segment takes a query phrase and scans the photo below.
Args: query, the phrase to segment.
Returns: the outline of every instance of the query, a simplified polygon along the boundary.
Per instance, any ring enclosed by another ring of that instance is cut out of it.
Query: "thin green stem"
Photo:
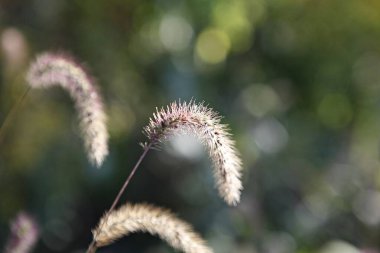
[[[11,120],[14,116],[16,112],[17,112],[21,105],[31,88],[32,87],[28,87],[23,94],[16,103],[16,104],[13,105],[11,109],[6,116],[4,121],[0,128],[0,143],[6,130]]]

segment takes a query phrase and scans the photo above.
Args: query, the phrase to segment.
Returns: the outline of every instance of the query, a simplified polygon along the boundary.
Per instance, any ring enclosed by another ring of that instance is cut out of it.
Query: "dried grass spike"
[[[34,62],[30,65],[26,78],[30,86],[34,88],[49,87],[57,85],[68,91],[74,101],[80,123],[81,133],[83,137],[89,160],[98,167],[100,167],[108,153],[108,134],[106,124],[106,118],[101,97],[94,85],[92,79],[83,68],[67,55],[50,53],[44,53],[36,57]]]
[[[144,133],[153,144],[157,145],[161,142],[165,141],[169,136],[180,133],[188,133],[197,136],[200,140],[207,148],[213,164],[216,182],[219,193],[229,205],[236,205],[240,200],[240,193],[242,189],[242,184],[240,180],[242,165],[238,152],[235,147],[235,143],[231,138],[226,125],[220,123],[221,117],[211,109],[203,105],[202,103],[198,104],[191,100],[189,103],[174,102],[165,108],[156,111],[150,120],[149,125],[144,128]]]
[[[20,212],[15,219],[11,222],[11,234],[5,247],[4,253],[26,253],[31,252],[37,241],[38,237],[38,232],[37,225],[33,218],[24,212]]]
[[[205,245],[205,241],[197,234],[192,230],[191,226],[176,217],[169,211],[161,208],[146,204],[126,204],[119,209],[105,215],[100,221],[97,228],[93,232],[95,242],[97,247],[105,246],[110,244],[116,240],[131,233],[138,232],[147,232],[153,235],[156,235],[173,247],[186,253],[212,253],[213,251]]]

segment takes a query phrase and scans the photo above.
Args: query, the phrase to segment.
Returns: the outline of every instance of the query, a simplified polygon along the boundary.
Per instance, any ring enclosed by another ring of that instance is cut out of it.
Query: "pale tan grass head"
[[[207,147],[209,155],[213,163],[214,175],[219,193],[229,205],[236,205],[240,200],[240,194],[242,189],[241,176],[242,164],[239,153],[235,147],[235,143],[230,137],[227,126],[221,123],[221,117],[214,111],[201,103],[196,103],[192,101],[188,103],[174,102],[165,108],[159,109],[154,114],[149,123],[144,129],[145,134],[154,145],[157,145],[165,140],[170,136],[174,134],[188,133],[194,135]]]
[[[111,244],[116,240],[131,233],[140,232],[147,232],[153,235],[157,235],[163,240],[164,240],[175,249],[180,250],[186,253],[213,253],[212,249],[206,246],[205,241],[197,234],[193,231],[190,225],[178,218],[169,211],[165,209],[146,204],[126,204],[117,210],[105,215],[99,222],[97,228],[93,230],[94,239],[97,247],[105,246]]]
[[[5,246],[4,253],[28,253],[32,251],[38,239],[39,233],[38,227],[36,221],[31,216],[24,212],[20,212],[15,219],[11,222],[11,234]]]
[[[37,56],[27,72],[26,79],[29,85],[34,88],[40,88],[58,85],[67,90],[74,101],[80,123],[81,134],[82,134],[87,152],[90,162],[99,167],[100,167],[108,153],[108,133],[106,123],[106,115],[104,110],[101,96],[95,86],[93,80],[85,70],[69,56],[63,54],[49,53],[44,53]]]

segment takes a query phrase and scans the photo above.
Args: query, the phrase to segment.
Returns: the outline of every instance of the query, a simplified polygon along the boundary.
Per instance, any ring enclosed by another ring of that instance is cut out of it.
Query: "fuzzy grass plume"
[[[200,140],[207,148],[213,164],[214,171],[214,175],[219,193],[229,205],[236,205],[240,200],[240,193],[242,189],[242,184],[240,180],[242,164],[234,142],[230,137],[226,125],[220,123],[221,117],[213,110],[203,105],[203,103],[198,104],[193,101],[188,103],[174,102],[165,108],[156,111],[150,120],[149,125],[144,128],[145,135],[149,138],[150,142],[156,145],[166,140],[169,136],[179,133],[188,133],[197,136]]]
[[[31,252],[38,239],[38,232],[37,225],[33,218],[24,212],[20,212],[15,219],[11,222],[11,234],[5,247],[4,253],[26,253]]]
[[[100,167],[108,153],[108,134],[106,124],[106,115],[103,108],[102,98],[95,87],[92,79],[80,65],[66,55],[50,53],[43,53],[36,58],[29,68],[26,78],[30,86],[34,88],[51,87],[51,86],[58,85],[67,90],[74,101],[80,123],[81,134],[82,134],[87,152],[90,162],[98,167]]]
[[[191,226],[176,217],[168,210],[147,204],[126,204],[117,210],[105,215],[100,221],[98,227],[93,232],[95,242],[97,247],[105,246],[111,244],[116,240],[131,233],[138,232],[147,232],[153,235],[157,235],[163,240],[164,240],[175,249],[180,250],[186,253],[210,253],[214,252],[210,248],[206,246],[205,241],[197,234],[192,230]]]

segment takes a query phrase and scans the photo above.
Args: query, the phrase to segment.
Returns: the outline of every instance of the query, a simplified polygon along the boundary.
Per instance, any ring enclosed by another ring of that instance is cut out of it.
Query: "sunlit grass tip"
[[[190,225],[178,218],[168,210],[148,204],[127,204],[116,210],[115,210],[105,215],[99,222],[97,228],[93,230],[94,239],[97,247],[107,246],[116,240],[131,233],[138,232],[147,232],[153,235],[156,235],[173,247],[186,253],[212,253],[213,251],[207,246],[205,242],[198,234],[194,232]]]
[[[37,225],[34,219],[29,215],[24,212],[20,212],[17,216],[11,223],[11,233],[4,250],[5,253],[26,253],[31,252],[35,245],[38,239],[38,234],[39,234]]]
[[[106,116],[101,96],[95,86],[93,80],[87,72],[71,57],[66,54],[54,53],[44,53],[37,56],[30,66],[26,76],[27,83],[33,88],[42,88],[54,86],[60,86],[68,92],[74,101],[80,123],[80,128],[84,141],[88,157],[91,163],[100,168],[105,158],[108,154],[108,133],[106,123]]]
[[[153,145],[158,145],[172,135],[177,134],[188,133],[194,135],[207,147],[209,155],[213,163],[214,170],[214,175],[219,193],[229,205],[236,205],[240,200],[240,194],[242,189],[241,176],[242,164],[239,153],[235,147],[235,142],[231,138],[228,128],[225,124],[221,124],[221,118],[215,111],[201,103],[197,103],[193,100],[188,103],[184,102],[174,102],[165,108],[157,109],[150,121],[143,131]]]

